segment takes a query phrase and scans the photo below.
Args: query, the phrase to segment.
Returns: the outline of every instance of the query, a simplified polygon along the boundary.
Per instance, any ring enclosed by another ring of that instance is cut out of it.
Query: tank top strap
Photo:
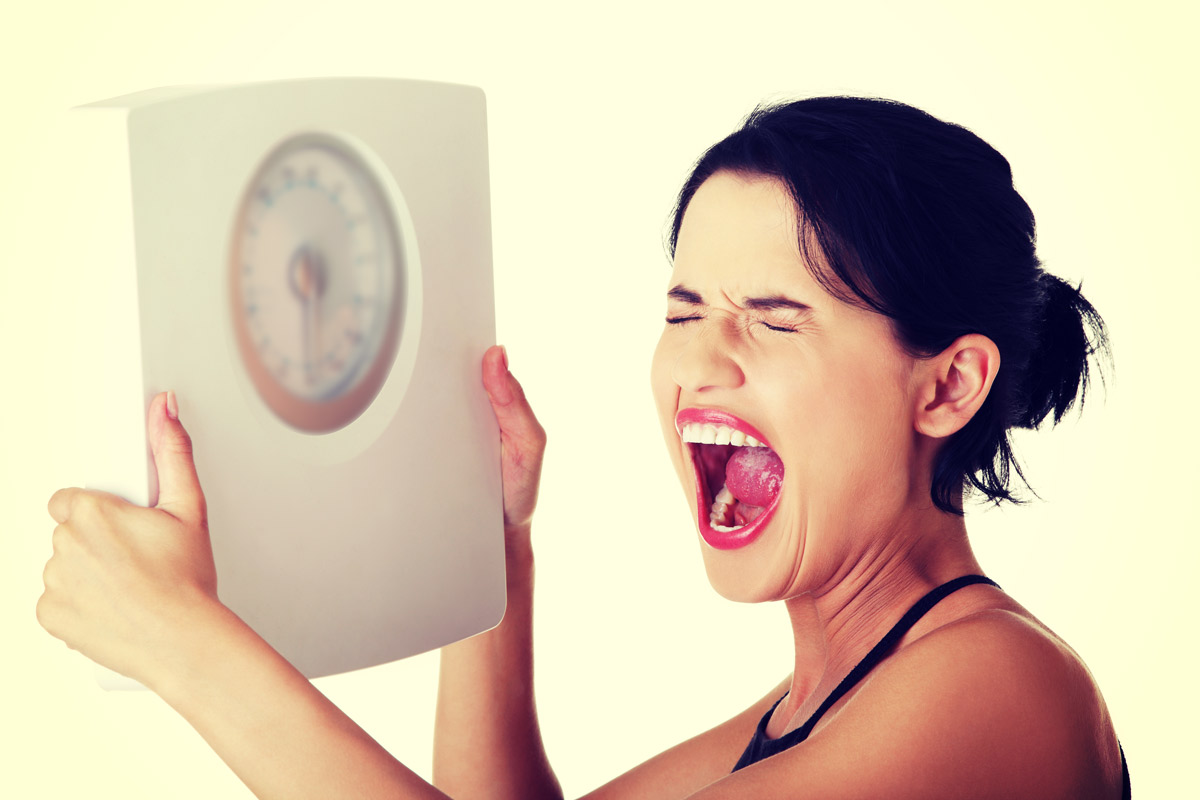
[[[954,592],[971,585],[986,584],[999,588],[995,582],[983,575],[966,575],[943,584],[930,591],[908,610],[905,614],[840,683],[801,728],[805,739],[816,724],[828,710],[885,658],[911,628],[940,601]]]
[[[938,603],[947,596],[969,585],[984,584],[1000,588],[993,580],[981,575],[965,575],[947,582],[932,590],[915,603],[839,684],[802,726],[776,739],[769,739],[766,735],[766,725],[774,711],[783,698],[776,702],[760,721],[754,737],[733,770],[737,770],[796,745],[805,740],[825,713],[870,672],[879,662],[883,660],[913,626]]]

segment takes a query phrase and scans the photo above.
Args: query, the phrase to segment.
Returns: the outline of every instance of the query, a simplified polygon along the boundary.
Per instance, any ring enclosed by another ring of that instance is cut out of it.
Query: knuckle
[[[81,493],[75,504],[75,510],[72,517],[81,521],[87,525],[93,526],[104,520],[109,519],[117,513],[123,504],[122,500],[114,495],[103,492],[88,491]]]
[[[80,519],[88,519],[93,518],[101,513],[103,504],[100,496],[94,492],[80,492],[74,501],[72,517]]]
[[[547,443],[547,435],[545,429],[541,424],[534,421],[530,431],[530,439],[538,450],[544,450]]]
[[[190,436],[185,430],[180,430],[177,435],[171,441],[169,446],[172,452],[180,456],[192,457],[193,453],[193,444]]]
[[[73,543],[73,539],[74,535],[72,530],[66,523],[61,523],[54,528],[51,537],[52,548],[55,553],[61,553],[68,549]]]
[[[54,635],[57,628],[57,609],[46,593],[39,597],[35,609],[35,615],[38,622],[46,631]]]
[[[46,564],[43,570],[42,579],[47,593],[57,588],[59,584],[58,578],[59,576],[59,568],[58,559],[52,557]]]
[[[53,493],[47,502],[47,511],[53,518],[56,514],[56,511],[63,502],[65,497],[64,493],[66,489],[59,489]]]

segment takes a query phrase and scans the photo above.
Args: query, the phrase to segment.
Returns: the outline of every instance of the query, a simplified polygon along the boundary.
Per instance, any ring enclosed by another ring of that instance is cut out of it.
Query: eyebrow
[[[667,294],[668,298],[676,300],[693,305],[704,305],[702,298],[698,293],[687,289],[680,285],[676,285],[669,290]]]
[[[748,308],[759,310],[768,310],[785,309],[797,311],[811,311],[811,306],[778,294],[761,297],[747,297],[743,299],[743,304]],[[692,305],[705,305],[703,299],[699,293],[686,288],[681,285],[677,285],[669,290],[667,294],[668,298]]]
[[[812,308],[806,304],[791,299],[781,295],[773,295],[764,297],[754,298],[748,297],[743,299],[743,303],[749,308],[760,310],[786,309],[798,311],[808,311]]]

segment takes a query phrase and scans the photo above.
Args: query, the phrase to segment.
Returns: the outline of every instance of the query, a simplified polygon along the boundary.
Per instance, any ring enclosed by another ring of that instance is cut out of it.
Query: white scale
[[[505,603],[498,429],[480,383],[480,358],[495,338],[485,104],[482,92],[472,87],[386,79],[325,79],[233,86],[151,90],[73,110],[76,253],[82,290],[92,295],[95,337],[81,343],[82,378],[90,485],[147,506],[158,494],[144,428],[150,398],[167,388],[176,391],[206,497],[221,599],[310,678],[392,661],[478,633],[499,623]]]

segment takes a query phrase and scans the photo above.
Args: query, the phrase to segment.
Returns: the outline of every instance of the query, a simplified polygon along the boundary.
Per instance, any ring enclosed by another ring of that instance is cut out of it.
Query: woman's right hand
[[[506,541],[512,546],[516,537],[528,538],[532,516],[536,505],[546,434],[532,412],[521,386],[508,369],[506,353],[502,346],[493,346],[485,352],[482,364],[483,382],[500,428],[502,453],[502,474]]]

